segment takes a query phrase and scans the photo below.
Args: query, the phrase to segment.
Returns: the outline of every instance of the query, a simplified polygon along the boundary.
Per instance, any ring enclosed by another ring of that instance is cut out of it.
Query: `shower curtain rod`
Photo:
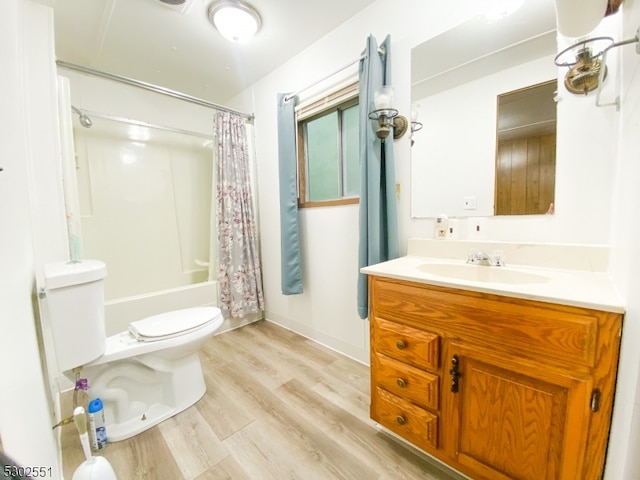
[[[71,63],[60,60],[56,60],[56,64],[60,67],[69,69],[119,82],[169,96],[203,106],[221,111],[224,111],[236,114],[246,118],[249,123],[252,123],[255,115],[242,112],[202,99],[163,87],[115,74],[113,74]]]
[[[339,73],[366,58],[366,54],[363,54],[355,60],[349,62],[331,73],[320,79],[288,95],[283,98],[283,102],[287,102],[293,98],[300,93],[316,85],[321,83],[331,77]],[[386,52],[384,48],[380,47],[378,50],[378,55],[382,55]]]
[[[119,122],[131,125],[156,129],[198,137],[210,140],[215,136],[189,130],[144,122],[127,118],[114,116],[98,112],[81,109],[74,107],[80,112],[86,115],[90,118],[100,118]]]

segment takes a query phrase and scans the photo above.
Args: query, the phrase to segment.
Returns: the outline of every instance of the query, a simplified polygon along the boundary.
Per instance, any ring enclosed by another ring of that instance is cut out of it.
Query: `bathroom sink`
[[[546,282],[550,279],[545,276],[513,269],[506,267],[502,267],[475,265],[440,263],[428,263],[417,266],[417,269],[424,273],[453,279],[480,282],[511,284],[521,284],[542,283]]]

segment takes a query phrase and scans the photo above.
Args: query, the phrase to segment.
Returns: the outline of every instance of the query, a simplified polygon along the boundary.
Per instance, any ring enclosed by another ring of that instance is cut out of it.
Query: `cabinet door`
[[[521,480],[582,479],[583,461],[590,415],[589,404],[592,382],[586,375],[566,376],[514,356],[499,355],[465,344],[451,342],[446,349],[447,376],[443,384],[443,441],[448,454],[481,478],[496,480],[516,479]]]

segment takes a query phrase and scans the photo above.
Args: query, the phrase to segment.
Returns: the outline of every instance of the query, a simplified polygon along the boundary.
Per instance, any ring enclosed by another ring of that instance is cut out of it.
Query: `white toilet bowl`
[[[83,366],[81,376],[88,379],[91,397],[99,397],[104,404],[106,428],[109,441],[120,441],[137,434],[190,407],[204,395],[206,387],[198,353],[200,347],[222,324],[223,318],[219,309],[212,307],[201,307],[170,312],[145,319],[139,322],[133,322],[132,326],[144,330],[145,323],[152,330],[159,328],[158,332],[152,332],[155,337],[139,338],[129,330],[106,338],[106,352],[97,359]],[[199,322],[199,326],[193,327],[194,320]],[[65,372],[70,377],[74,372]]]
[[[103,281],[106,274],[105,263],[95,260],[86,260],[81,262],[48,264],[44,266],[45,288],[53,341],[58,368],[71,380],[75,380],[77,369],[80,376],[88,380],[91,398],[99,397],[104,404],[107,435],[109,441],[123,440],[148,429],[194,404],[204,395],[206,388],[198,353],[199,348],[221,326],[223,319],[220,309],[213,307],[198,307],[164,313],[131,323],[128,331],[105,338]]]

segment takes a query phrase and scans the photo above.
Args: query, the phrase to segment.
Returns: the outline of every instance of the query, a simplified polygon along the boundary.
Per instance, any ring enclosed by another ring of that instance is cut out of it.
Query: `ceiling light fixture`
[[[262,24],[261,18],[256,9],[244,1],[238,0],[219,0],[214,2],[209,6],[208,13],[208,17],[210,21],[223,36],[234,43],[244,43],[251,39],[260,29]]]

